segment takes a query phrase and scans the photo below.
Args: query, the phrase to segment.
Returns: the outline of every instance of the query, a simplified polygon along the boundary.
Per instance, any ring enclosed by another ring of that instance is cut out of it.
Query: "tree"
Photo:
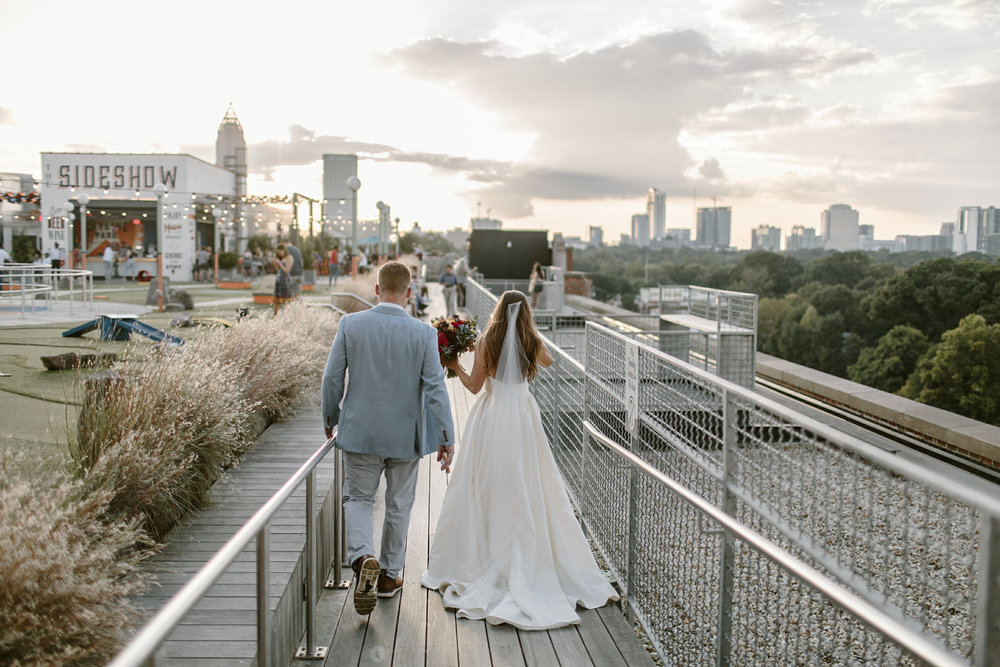
[[[918,361],[932,345],[922,332],[911,326],[899,325],[892,329],[880,339],[877,347],[869,347],[862,350],[856,362],[848,367],[848,377],[853,381],[888,392],[898,392],[903,386],[916,367]]]
[[[836,252],[826,257],[810,262],[806,265],[803,278],[807,282],[813,281],[831,285],[842,285],[852,288],[867,276],[872,266],[872,259],[868,254],[858,251],[850,252]]]
[[[921,263],[892,278],[871,293],[862,305],[862,310],[869,323],[868,340],[877,340],[895,325],[910,325],[920,330],[932,341],[939,340],[943,333],[956,327],[962,318],[983,308],[991,323],[1000,315],[1000,310],[994,301],[1000,293],[996,285],[1000,282],[1000,265],[971,259],[958,261],[947,258]]]
[[[1000,353],[1000,324],[989,325],[982,316],[973,314],[962,319],[958,327],[945,333],[940,343],[920,359],[914,372],[900,393],[921,402],[991,424],[1000,425]]]
[[[729,277],[729,289],[753,293],[763,298],[779,298],[791,292],[803,271],[802,265],[795,259],[773,252],[758,250],[750,253],[743,257],[732,270]]]

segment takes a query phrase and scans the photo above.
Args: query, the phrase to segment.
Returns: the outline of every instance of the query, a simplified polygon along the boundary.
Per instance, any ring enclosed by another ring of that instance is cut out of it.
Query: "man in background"
[[[295,298],[301,296],[303,280],[304,266],[301,251],[289,240],[284,243],[286,251],[293,259],[293,265],[290,273],[292,280]]]

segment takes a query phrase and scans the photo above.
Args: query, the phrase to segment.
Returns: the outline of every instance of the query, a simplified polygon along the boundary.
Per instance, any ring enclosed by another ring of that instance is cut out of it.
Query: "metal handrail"
[[[309,598],[306,605],[308,650],[310,654],[314,651],[315,620],[314,615],[316,554],[314,496],[315,466],[336,446],[336,426],[333,436],[311,455],[289,479],[255,513],[169,602],[154,616],[113,660],[108,667],[134,667],[150,663],[163,643],[180,622],[242,552],[253,538],[257,538],[257,665],[269,665],[268,657],[270,624],[269,620],[268,525],[272,517],[292,495],[303,480],[307,480],[306,526],[307,538],[307,594]],[[334,538],[334,562],[338,580],[341,560],[339,535]],[[336,493],[338,503],[334,513],[339,522],[339,493]]]
[[[893,472],[922,483],[945,494],[996,516],[1000,516],[1000,498],[967,485],[956,486],[953,478],[945,476],[910,459],[900,457],[838,429],[832,427],[749,389],[679,360],[653,347],[644,345],[644,353],[649,354],[709,384],[713,384],[790,422],[805,427],[836,444],[863,455],[867,459]],[[628,342],[636,342],[632,338],[615,330],[588,322],[587,327],[600,327],[603,335],[609,335]]]
[[[349,292],[330,292],[331,300],[332,304],[334,297],[347,297],[352,298],[364,304],[366,308],[372,308],[377,305],[353,293]]]
[[[69,305],[70,313],[73,313],[75,287],[74,283],[77,279],[81,288],[83,302],[93,308],[93,272],[85,269],[69,269],[63,268],[55,269],[50,266],[20,263],[16,264],[7,263],[0,266],[0,282],[20,286],[18,290],[0,290],[0,296],[7,295],[10,301],[19,292],[21,303],[21,317],[25,316],[25,294],[46,293],[46,299],[50,301],[53,293],[58,297],[58,287],[60,279],[67,279],[68,283]],[[34,298],[32,300],[32,313],[35,309]],[[30,282],[31,288],[27,288]],[[20,283],[11,282],[16,280]]]
[[[599,442],[638,471],[662,485],[720,525],[733,536],[745,542],[767,558],[856,617],[930,665],[957,667],[965,664],[944,647],[923,634],[915,631],[877,607],[843,587],[814,568],[796,558],[791,554],[759,533],[751,529],[643,460],[596,429],[591,422],[585,420],[583,424],[589,436]]]

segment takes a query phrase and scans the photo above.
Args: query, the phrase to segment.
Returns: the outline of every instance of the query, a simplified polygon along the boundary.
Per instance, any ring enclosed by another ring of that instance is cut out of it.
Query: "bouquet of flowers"
[[[476,329],[478,318],[464,319],[457,317],[439,317],[432,320],[431,325],[437,329],[439,353],[442,363],[455,360],[463,353],[473,350],[477,336]],[[447,372],[447,378],[457,377],[457,373],[449,368]]]

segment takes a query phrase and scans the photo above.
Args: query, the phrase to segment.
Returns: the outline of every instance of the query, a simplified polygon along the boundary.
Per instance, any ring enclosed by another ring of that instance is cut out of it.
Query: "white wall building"
[[[858,250],[860,246],[859,237],[859,212],[846,204],[835,204],[821,213],[821,222],[820,233],[824,248],[828,250],[849,251]]]
[[[230,203],[221,207],[228,212],[220,220],[220,227],[228,231],[233,221],[238,220],[233,203],[236,193],[235,173],[189,155],[177,154],[93,153],[51,153],[41,153],[41,232],[43,252],[49,252],[57,242],[64,252],[78,245],[86,251],[88,263],[99,259],[106,245],[131,246],[139,256],[163,242],[164,274],[174,280],[187,281],[192,280],[196,246],[214,245],[215,219],[198,219],[198,209],[214,208],[221,197],[228,197]],[[163,203],[163,240],[157,238],[157,201],[153,187],[161,183],[167,187]],[[82,194],[88,195],[86,240],[82,238],[80,198]],[[61,206],[68,201],[74,204],[74,220],[68,220]],[[155,263],[141,269],[155,273]]]

